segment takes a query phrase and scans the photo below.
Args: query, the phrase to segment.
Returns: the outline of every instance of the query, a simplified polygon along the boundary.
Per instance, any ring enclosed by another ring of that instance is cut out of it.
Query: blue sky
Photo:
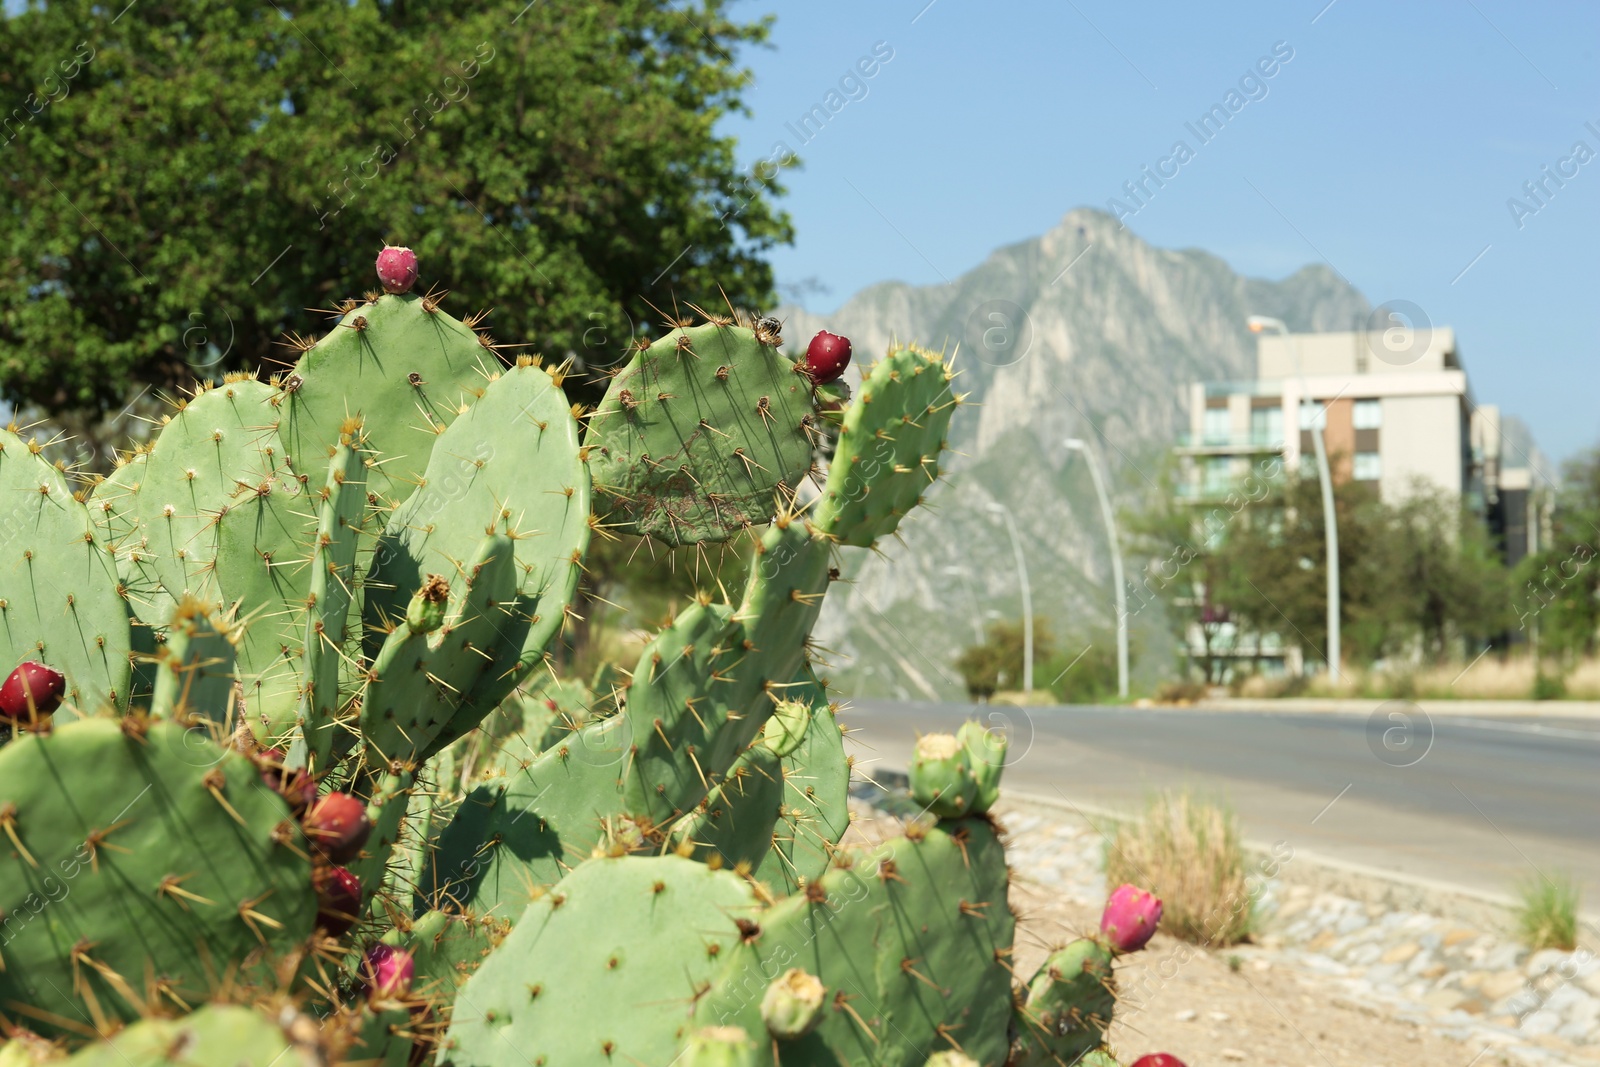
[[[776,12],[772,50],[750,50],[752,118],[728,121],[747,166],[767,156],[779,139],[798,149],[805,166],[786,175],[798,243],[773,255],[781,284],[815,279],[830,290],[804,298],[813,310],[830,310],[864,285],[892,278],[926,285],[959,276],[999,246],[1042,233],[1076,205],[1106,206],[1146,166],[1156,167],[1181,137],[1195,154],[1125,224],[1155,246],[1208,249],[1244,274],[1279,279],[1309,262],[1326,261],[1374,302],[1408,301],[1436,325],[1452,325],[1479,401],[1529,420],[1543,450],[1558,459],[1600,442],[1600,364],[1593,311],[1600,214],[1600,5],[1465,0],[1398,4],[1361,0],[1206,5],[1068,0],[1059,3],[901,0],[859,3],[746,0],[736,13]],[[880,41],[894,51],[816,137],[802,146],[786,126],[819,102]],[[1281,43],[1294,54],[1240,96],[1253,96],[1204,147],[1185,129]],[[1545,178],[1544,168],[1567,175],[1534,202],[1522,186]],[[1580,161],[1572,152],[1580,140],[1596,157]],[[1526,205],[1514,219],[1510,198]]]

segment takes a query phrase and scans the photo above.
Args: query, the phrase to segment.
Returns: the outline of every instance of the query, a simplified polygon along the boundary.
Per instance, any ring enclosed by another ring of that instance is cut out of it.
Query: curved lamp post
[[[1115,588],[1115,607],[1117,618],[1118,695],[1125,700],[1129,694],[1129,663],[1126,591],[1122,557],[1114,516],[1097,452],[1084,439],[1072,438],[1064,442],[1066,449],[1084,452],[1096,491],[1112,555],[1113,580]]]
[[[1336,682],[1340,676],[1341,651],[1340,628],[1340,579],[1337,530],[1333,491],[1324,438],[1326,418],[1324,413],[1323,426],[1318,427],[1314,406],[1311,432],[1321,491],[1326,541],[1327,573],[1326,587],[1328,644],[1327,657],[1331,680]],[[1283,321],[1266,316],[1250,316],[1246,323],[1252,332],[1259,333],[1270,330],[1284,337],[1301,386],[1301,406],[1312,403],[1309,388],[1294,340]]]

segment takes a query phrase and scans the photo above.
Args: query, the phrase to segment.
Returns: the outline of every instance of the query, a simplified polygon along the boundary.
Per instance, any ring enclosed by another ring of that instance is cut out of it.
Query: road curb
[[[1287,698],[1271,699],[1220,698],[1201,700],[1189,705],[1152,704],[1140,710],[1195,710],[1249,714],[1298,713],[1370,715],[1385,704],[1398,702],[1410,705],[1430,715],[1470,717],[1536,717],[1586,719],[1600,719],[1600,701],[1466,700],[1407,700],[1399,698]]]
[[[1318,892],[1328,892],[1392,910],[1426,912],[1464,924],[1503,933],[1514,930],[1518,902],[1511,896],[1345,860],[1303,848],[1294,848],[1293,859],[1282,863],[1280,877],[1288,883],[1306,885]],[[1075,814],[1094,826],[1095,821],[1121,822],[1130,819],[1129,813],[1060,796],[1002,789],[1001,807],[1043,808],[1053,812]],[[1251,856],[1275,856],[1274,843],[1246,837],[1241,843]],[[1600,934],[1600,915],[1585,911],[1578,918],[1592,933]]]

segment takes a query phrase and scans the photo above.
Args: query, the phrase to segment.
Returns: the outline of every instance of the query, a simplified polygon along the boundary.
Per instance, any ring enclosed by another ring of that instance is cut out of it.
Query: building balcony
[[[1179,433],[1175,449],[1179,454],[1200,455],[1254,454],[1280,452],[1285,448],[1284,436],[1281,432],[1276,434],[1251,432],[1243,434],[1205,434]]]

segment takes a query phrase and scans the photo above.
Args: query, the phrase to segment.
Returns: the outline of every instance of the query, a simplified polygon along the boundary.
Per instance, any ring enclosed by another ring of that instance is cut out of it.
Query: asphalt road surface
[[[1583,910],[1594,914],[1600,889],[1600,720],[1426,716],[1403,701],[1382,705],[1371,715],[1086,707],[1035,708],[905,703],[864,699],[854,701],[840,718],[852,730],[858,766],[904,769],[917,734],[952,729],[970,717],[1007,731],[1011,741],[1005,787],[1093,807],[1133,811],[1155,790],[1187,785],[1225,800],[1238,812],[1247,839],[1267,843],[1286,841],[1298,851],[1499,894],[1513,893],[1519,879],[1569,872],[1588,888]]]

